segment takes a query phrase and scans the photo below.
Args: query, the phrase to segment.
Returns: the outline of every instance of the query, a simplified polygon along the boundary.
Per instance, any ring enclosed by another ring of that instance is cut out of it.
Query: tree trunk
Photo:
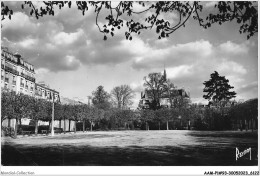
[[[59,121],[59,128],[61,128],[61,118]]]
[[[188,130],[190,130],[190,119],[188,122]]]
[[[10,117],[9,119],[8,117],[8,127],[10,127],[11,121]]]
[[[243,129],[242,124],[242,120],[240,120],[240,131],[244,130]]]
[[[49,123],[49,131],[51,131],[51,125],[52,125],[50,120]]]
[[[18,118],[16,118],[15,126],[14,133],[14,138],[16,139],[17,138],[18,124]]]
[[[76,133],[76,127],[77,121],[75,119],[74,124],[74,133]]]
[[[90,131],[92,131],[92,121],[90,121]]]
[[[149,124],[150,123],[146,122],[146,128],[148,132],[149,130]]]
[[[247,131],[248,130],[247,125],[247,120],[245,120],[245,130]]]
[[[64,134],[66,134],[66,121],[64,117],[64,130],[63,128]]]
[[[166,123],[167,127],[167,130],[169,130],[168,121],[168,119]]]
[[[247,126],[248,130],[250,130],[250,125],[251,121],[249,119],[247,122],[248,125]]]
[[[22,125],[21,119],[19,119],[19,124]]]
[[[159,131],[160,129],[160,121],[159,123]]]
[[[252,118],[251,120],[251,125],[252,133],[254,130],[254,122]]]
[[[70,131],[70,124],[71,120],[69,118],[69,133]]]
[[[35,135],[39,134],[38,133],[38,120],[35,120]]]
[[[83,120],[83,134],[85,131],[85,120]]]
[[[134,122],[132,122],[132,130],[135,130]]]

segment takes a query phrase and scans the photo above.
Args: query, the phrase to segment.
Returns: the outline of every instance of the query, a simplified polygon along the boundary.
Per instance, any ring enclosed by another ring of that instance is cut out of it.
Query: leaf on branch
[[[32,15],[34,11],[33,8],[30,12],[30,15]]]

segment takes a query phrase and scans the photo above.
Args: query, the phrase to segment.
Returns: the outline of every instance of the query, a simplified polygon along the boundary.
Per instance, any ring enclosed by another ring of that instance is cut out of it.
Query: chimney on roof
[[[17,52],[13,55],[16,56],[19,60],[21,57],[21,55]]]

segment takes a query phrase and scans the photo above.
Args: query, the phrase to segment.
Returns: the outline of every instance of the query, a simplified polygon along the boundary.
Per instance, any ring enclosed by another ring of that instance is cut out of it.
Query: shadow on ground
[[[135,146],[135,145],[123,147],[114,146],[98,147],[89,145],[57,144],[39,146],[21,145],[6,142],[2,144],[2,165],[7,166],[29,166],[33,165],[46,166],[240,166],[255,166],[258,164],[257,151],[258,144],[257,139],[257,135],[246,136],[250,139],[240,140],[241,135],[236,136],[232,135],[233,140],[225,141],[222,135],[216,133],[208,134],[206,139],[201,133],[197,133],[198,135],[192,134],[197,140],[202,141],[201,145],[179,145],[178,147],[174,146]],[[252,148],[251,161],[248,154],[236,161],[236,147],[244,151],[249,146]],[[214,138],[219,137],[219,146],[211,142],[212,137]]]

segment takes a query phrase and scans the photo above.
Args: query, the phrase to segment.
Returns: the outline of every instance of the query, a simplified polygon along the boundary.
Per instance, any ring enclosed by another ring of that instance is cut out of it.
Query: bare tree
[[[123,109],[127,108],[128,106],[133,104],[133,103],[132,99],[136,96],[135,95],[133,91],[129,85],[123,85],[115,87],[114,87],[111,92],[111,98],[113,102],[118,108]]]

